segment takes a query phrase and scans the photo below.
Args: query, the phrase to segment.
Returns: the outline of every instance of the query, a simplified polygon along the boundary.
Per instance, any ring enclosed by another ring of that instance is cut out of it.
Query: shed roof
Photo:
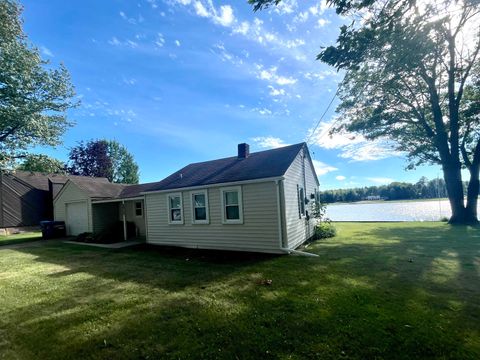
[[[71,175],[47,174],[38,172],[22,171],[16,170],[12,172],[4,173],[8,176],[13,176],[36,189],[47,191],[49,190],[49,181],[53,183],[60,184],[65,184],[68,180],[81,179],[87,178],[86,176]],[[108,183],[108,178],[92,177],[87,177],[93,181],[98,182]]]

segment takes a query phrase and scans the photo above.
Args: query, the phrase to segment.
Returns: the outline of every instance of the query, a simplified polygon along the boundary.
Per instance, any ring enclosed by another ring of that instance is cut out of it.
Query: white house
[[[144,237],[147,243],[152,244],[194,248],[281,253],[292,251],[312,236],[315,219],[309,217],[311,206],[318,198],[318,181],[306,143],[301,143],[276,149],[250,153],[248,144],[239,144],[237,156],[188,165],[159,182],[136,185],[113,184],[95,180],[77,179],[68,182],[54,200],[55,220],[65,220],[69,236],[84,232],[99,232],[114,221],[134,222],[139,236]]]

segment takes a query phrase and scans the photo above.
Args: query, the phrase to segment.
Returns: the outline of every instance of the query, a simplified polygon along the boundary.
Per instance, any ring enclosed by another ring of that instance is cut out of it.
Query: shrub
[[[317,239],[328,238],[336,236],[336,228],[329,222],[321,222],[315,226],[315,236]]]

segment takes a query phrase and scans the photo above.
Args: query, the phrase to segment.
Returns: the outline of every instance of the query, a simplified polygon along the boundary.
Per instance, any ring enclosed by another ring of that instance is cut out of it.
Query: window
[[[140,217],[144,216],[143,215],[143,208],[142,203],[141,201],[137,201],[136,203],[135,201],[135,216]]]
[[[299,218],[301,218],[303,216],[305,216],[305,196],[303,187],[297,185],[297,194],[298,208]]]
[[[183,224],[182,198],[181,193],[178,193],[174,194],[169,194],[167,197],[168,201],[169,215],[169,223],[172,224]]]
[[[208,198],[207,192],[208,191],[205,190],[201,191],[191,192],[192,208],[192,224],[208,224],[209,222]]]
[[[224,224],[243,224],[243,215],[242,198],[241,187],[231,187],[229,188],[221,188],[222,204],[222,219]]]

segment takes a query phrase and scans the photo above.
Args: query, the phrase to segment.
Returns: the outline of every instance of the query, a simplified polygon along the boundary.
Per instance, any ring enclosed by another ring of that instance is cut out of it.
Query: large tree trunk
[[[449,223],[454,224],[463,224],[467,222],[466,215],[466,209],[464,203],[464,196],[462,180],[461,173],[461,167],[449,164],[443,164],[443,172],[447,190],[452,213]]]
[[[469,223],[475,224],[478,223],[477,211],[479,191],[480,190],[479,173],[480,169],[479,165],[472,165],[469,169],[470,175],[470,179],[467,192],[466,220]]]

